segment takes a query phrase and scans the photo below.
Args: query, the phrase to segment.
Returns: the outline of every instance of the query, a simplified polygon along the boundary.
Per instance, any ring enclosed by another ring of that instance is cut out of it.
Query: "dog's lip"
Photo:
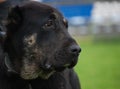
[[[42,71],[39,71],[39,75],[38,76],[44,79],[48,79],[51,75],[55,73],[55,71],[54,70],[48,71],[44,70],[40,70]]]
[[[48,74],[53,71],[55,72],[59,72],[63,71],[66,67],[62,66],[58,67],[59,66],[52,66],[52,67],[48,69],[42,68],[41,67],[42,71],[44,71],[45,74]]]
[[[77,54],[72,54],[73,57],[77,57],[81,54],[79,53],[75,53]]]
[[[71,55],[71,57],[70,57],[72,61],[69,63],[64,64],[60,66],[57,66],[53,64],[47,64],[47,63],[39,67],[46,73],[49,73],[53,71],[58,72],[60,72],[66,69],[67,68],[72,68],[77,64],[78,58],[80,54],[81,53],[79,53],[75,55]]]
[[[47,68],[44,66],[40,67],[40,69],[41,69],[45,72],[47,73],[48,71],[48,73],[54,70],[52,67]]]
[[[57,67],[54,69],[58,72],[60,72],[64,70],[65,69],[67,68],[63,66],[59,67]]]
[[[69,66],[68,67],[68,68],[72,68],[77,64],[78,60],[78,57],[80,56],[75,56],[77,57],[73,57],[71,62]]]

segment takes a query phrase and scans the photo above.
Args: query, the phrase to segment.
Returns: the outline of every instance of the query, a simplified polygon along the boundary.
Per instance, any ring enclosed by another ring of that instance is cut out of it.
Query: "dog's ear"
[[[11,31],[12,32],[16,32],[16,31],[20,26],[22,23],[23,17],[22,16],[22,12],[19,6],[13,6],[15,7],[11,7],[8,13],[8,16],[5,22],[5,24],[7,28],[7,30]]]

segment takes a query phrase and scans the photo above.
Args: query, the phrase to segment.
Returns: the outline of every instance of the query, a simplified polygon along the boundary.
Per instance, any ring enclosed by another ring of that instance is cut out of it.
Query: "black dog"
[[[14,7],[10,12],[7,19],[7,26],[6,24],[7,32],[7,36],[5,39],[4,46],[4,50],[6,54],[4,60],[0,60],[0,89],[80,89],[79,81],[78,78],[73,69],[77,62],[78,56],[81,50],[73,38],[69,35],[68,30],[67,31],[68,26],[67,22],[61,14],[60,12],[59,12],[55,9],[54,8],[47,5],[36,2],[30,2],[24,5]]]

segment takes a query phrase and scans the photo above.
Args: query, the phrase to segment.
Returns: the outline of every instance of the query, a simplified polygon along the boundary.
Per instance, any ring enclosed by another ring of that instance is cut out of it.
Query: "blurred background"
[[[39,1],[53,6],[63,13],[63,14],[67,19],[69,23],[69,31],[71,35],[75,38],[82,49],[82,51],[79,57],[79,61],[76,67],[75,68],[76,72],[77,72],[81,82],[82,89],[120,89],[120,1],[118,0],[39,0]]]
[[[34,0],[37,1],[42,2],[51,5],[60,11],[65,17],[68,20],[69,24],[69,30],[70,34],[74,37],[82,49],[77,66],[76,65],[75,70],[78,74],[79,78],[81,82],[82,89],[120,89],[120,1],[118,0]],[[1,3],[0,11],[5,10],[2,12],[7,13],[7,10],[6,12],[4,11],[8,9],[3,9],[1,8],[6,8],[9,3],[3,7]],[[13,3],[18,0],[7,0]],[[5,14],[0,16],[1,18],[2,20],[4,16],[5,18]],[[23,1],[28,1],[26,0],[20,0]]]

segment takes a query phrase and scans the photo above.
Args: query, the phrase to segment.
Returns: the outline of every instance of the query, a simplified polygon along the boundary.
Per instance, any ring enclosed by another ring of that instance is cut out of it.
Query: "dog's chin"
[[[48,79],[52,74],[54,74],[55,71],[45,71],[41,70],[41,71],[34,73],[28,73],[26,72],[21,74],[21,77],[26,80],[32,80],[38,78],[44,79]]]
[[[58,66],[56,65],[54,68],[55,70],[59,72],[63,71],[68,68],[69,69],[73,68],[77,63],[78,61],[78,56],[75,57],[73,57],[73,58],[69,60],[73,60],[69,62]]]
[[[46,71],[40,71],[39,73],[39,77],[43,79],[47,79],[56,72],[54,71],[48,71],[50,72]]]
[[[74,58],[73,60],[72,58],[72,61],[70,65],[69,64],[68,68],[72,68],[77,64],[78,60],[78,58]]]

